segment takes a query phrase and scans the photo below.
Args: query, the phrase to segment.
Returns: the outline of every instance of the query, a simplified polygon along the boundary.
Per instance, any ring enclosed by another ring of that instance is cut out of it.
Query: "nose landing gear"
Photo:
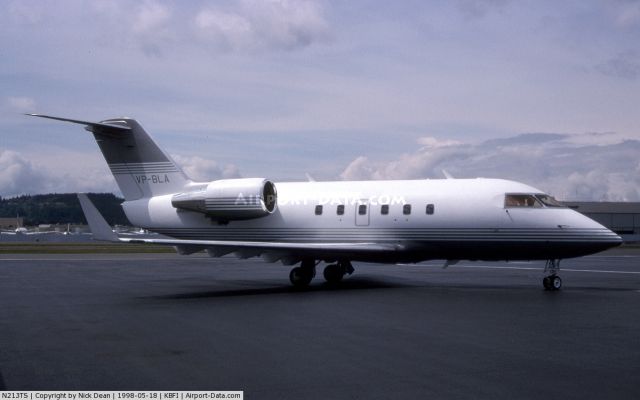
[[[549,272],[549,275],[545,276],[543,280],[543,285],[546,290],[553,291],[560,290],[562,286],[562,282],[561,278],[557,275],[560,269],[560,260],[551,259],[553,260],[548,260],[545,266],[545,273]]]

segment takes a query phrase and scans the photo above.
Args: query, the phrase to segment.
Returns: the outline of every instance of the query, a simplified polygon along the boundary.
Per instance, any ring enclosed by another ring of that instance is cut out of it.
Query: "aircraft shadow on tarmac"
[[[535,287],[518,285],[506,285],[477,284],[462,285],[458,282],[449,284],[440,282],[436,283],[429,283],[423,282],[419,284],[410,281],[404,282],[397,280],[385,280],[366,277],[358,277],[343,281],[338,284],[331,284],[325,283],[313,285],[303,289],[294,288],[290,285],[263,287],[239,288],[223,288],[208,290],[201,290],[160,295],[140,297],[146,299],[173,300],[180,300],[233,297],[262,295],[301,294],[332,292],[345,292],[363,290],[397,289],[406,288],[421,288],[439,292],[482,291],[519,291],[533,289],[544,293],[544,289]],[[238,284],[255,284],[255,281],[238,281]]]
[[[503,285],[477,282],[466,284],[458,282],[418,282],[398,279],[363,277],[352,277],[337,284],[322,283],[315,284],[303,289],[296,288],[287,284],[275,286],[257,286],[262,282],[242,280],[233,283],[233,287],[225,286],[209,290],[200,290],[152,296],[145,296],[140,298],[167,300],[180,300],[233,297],[264,295],[295,294],[301,294],[331,292],[344,292],[362,290],[372,290],[410,288],[420,288],[435,291],[459,292],[496,291],[540,292],[550,296],[559,295],[564,292],[605,291],[627,291],[632,289],[619,287],[603,287],[579,285],[565,288],[561,291],[545,291],[541,286],[517,283],[507,283]],[[241,285],[246,287],[237,287]]]
[[[330,284],[326,283],[313,285],[303,289],[299,289],[287,284],[282,286],[246,288],[224,289],[216,290],[187,292],[145,297],[148,298],[173,300],[180,299],[217,298],[246,296],[261,295],[295,294],[327,292],[336,291],[368,290],[377,289],[390,289],[414,286],[412,285],[374,279],[370,278],[359,277],[346,280],[337,284]],[[238,283],[246,282],[245,280]]]

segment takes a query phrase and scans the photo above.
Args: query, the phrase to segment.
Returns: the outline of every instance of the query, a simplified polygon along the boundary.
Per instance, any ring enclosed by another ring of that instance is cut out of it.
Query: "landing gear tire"
[[[291,270],[289,277],[291,282],[294,287],[298,288],[302,288],[308,286],[313,278],[313,275],[309,273],[300,267],[296,267]]]
[[[552,275],[545,277],[543,280],[543,285],[545,289],[545,290],[554,291],[560,290],[562,286],[562,281],[560,277],[556,275]]]
[[[344,278],[345,272],[344,268],[337,264],[331,264],[326,266],[323,272],[324,277],[327,282],[331,284],[335,284],[339,282]]]
[[[562,286],[562,282],[561,278],[557,275],[560,270],[560,259],[551,259],[546,262],[545,268],[545,273],[549,273],[543,280],[543,285],[545,290],[554,291],[560,290]]]
[[[304,260],[300,267],[296,267],[291,270],[289,277],[291,282],[294,287],[298,288],[302,288],[307,287],[315,276],[315,260]]]

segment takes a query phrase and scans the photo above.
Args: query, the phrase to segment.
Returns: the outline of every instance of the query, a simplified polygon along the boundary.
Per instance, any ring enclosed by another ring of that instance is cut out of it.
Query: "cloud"
[[[234,164],[221,165],[215,161],[196,156],[188,156],[172,155],[172,157],[177,164],[181,167],[187,176],[196,181],[205,182],[220,179],[228,179],[241,177],[239,170]]]
[[[200,56],[201,49],[218,52],[251,52],[257,50],[298,50],[329,38],[329,25],[320,4],[314,0],[231,0],[227,2],[205,2],[204,6],[196,2],[170,3],[157,0],[146,0],[139,2],[128,0],[108,2],[90,2],[79,7],[76,18],[89,18],[95,23],[87,33],[89,39],[98,33],[94,40],[105,48],[114,48],[121,53],[123,49],[141,50],[146,56],[167,58],[187,54]],[[56,14],[57,10],[44,7],[47,14]],[[65,15],[63,19],[71,18]]]
[[[446,169],[458,178],[470,178],[479,177],[512,179],[529,184],[566,200],[640,201],[640,163],[637,156],[640,152],[640,140],[620,140],[617,135],[603,134],[570,135],[566,134],[526,134],[510,138],[489,140],[477,144],[461,143],[451,143],[445,146],[422,147],[414,152],[401,155],[398,159],[384,162],[376,162],[362,156],[355,159],[345,168],[340,177],[346,180],[391,179],[411,179],[441,177],[441,170]],[[432,138],[421,138],[420,144],[439,142]],[[601,144],[594,143],[594,138],[605,138]],[[608,135],[618,139],[608,140]]]
[[[349,164],[341,174],[340,173],[340,178],[344,180],[357,180],[376,179],[374,178],[377,174],[376,167],[368,158],[363,156],[359,156]]]
[[[596,66],[596,70],[605,75],[612,77],[629,80],[634,80],[640,77],[640,55],[634,51],[627,51],[619,53],[614,57]]]
[[[114,179],[104,163],[100,163],[97,167],[86,162],[82,154],[62,151],[56,156],[48,152],[40,154],[29,154],[7,149],[0,149],[0,197],[11,197],[26,194],[59,193],[88,192],[119,192]],[[62,160],[73,160],[72,162],[60,161]],[[82,169],[77,167],[83,165]]]
[[[152,0],[146,0],[137,7],[131,29],[133,36],[137,41],[140,48],[146,56],[159,57],[163,57],[163,48],[175,38],[176,34],[175,30],[177,26],[171,25],[172,14],[168,7]]]
[[[422,137],[417,139],[417,143],[423,146],[423,148],[429,148],[433,149],[454,146],[458,146],[464,143],[454,140],[442,140],[432,137]]]
[[[200,37],[206,41],[210,41],[219,47],[228,50],[240,48],[248,48],[252,46],[255,36],[251,22],[242,16],[234,13],[227,13],[215,10],[205,9],[198,13],[195,19],[195,23]]]
[[[154,1],[146,0],[139,6],[133,27],[134,32],[144,33],[153,31],[159,29],[170,19],[171,15],[167,7],[160,4]]]
[[[616,20],[617,25],[623,27],[629,27],[640,23],[640,2],[636,1],[628,1],[621,3],[617,11]]]
[[[0,149],[0,185],[1,195],[5,197],[31,193],[40,193],[43,188],[51,187],[51,181],[45,170],[36,167],[28,160],[19,153],[14,151]]]
[[[225,11],[211,7],[203,9],[195,16],[194,23],[196,33],[203,42],[210,44],[219,49],[234,51],[243,51],[259,49],[293,50],[306,47],[314,43],[326,40],[329,35],[329,26],[323,15],[322,9],[318,3],[310,1],[274,0],[264,1],[245,0],[237,3],[235,11]]]
[[[36,109],[36,104],[35,100],[29,97],[7,97],[6,100],[7,105],[13,110],[19,112],[25,113],[26,112],[32,112]]]
[[[43,153],[26,153],[5,149],[0,149],[0,196],[9,197],[25,194],[92,192],[112,192],[120,194],[114,179],[103,160],[96,157],[63,150],[49,149]],[[190,178],[203,182],[220,179],[229,179],[241,177],[238,167],[232,164],[221,164],[212,160],[197,156],[188,156],[173,155],[172,157]],[[61,160],[73,160],[73,162],[61,162]],[[77,167],[82,164],[82,168]]]

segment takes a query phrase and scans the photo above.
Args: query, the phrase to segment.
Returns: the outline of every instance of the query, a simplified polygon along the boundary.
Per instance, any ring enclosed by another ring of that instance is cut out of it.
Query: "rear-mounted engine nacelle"
[[[214,181],[208,184],[204,190],[176,194],[171,199],[172,206],[178,209],[200,212],[214,219],[224,221],[252,219],[266,216],[274,212],[277,206],[277,194],[275,186],[271,181],[260,178],[249,178],[245,179],[231,179]]]

